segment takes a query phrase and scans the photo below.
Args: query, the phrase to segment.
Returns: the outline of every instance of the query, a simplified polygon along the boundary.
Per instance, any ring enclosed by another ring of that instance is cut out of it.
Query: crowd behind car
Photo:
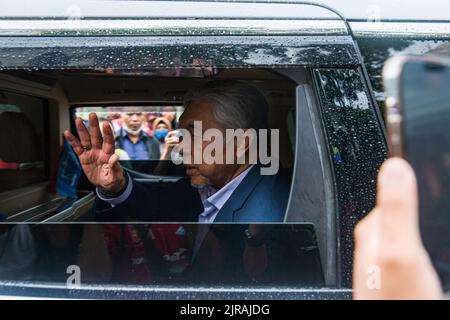
[[[100,128],[104,128],[102,124],[106,122],[110,124],[115,137],[115,152],[118,156],[120,160],[143,161],[150,160],[168,160],[170,156],[170,152],[173,146],[178,140],[174,131],[178,126],[179,111],[173,106],[154,107],[136,106],[130,106],[126,107],[112,107],[110,111],[104,112],[96,112],[100,122]],[[75,116],[80,117],[84,121],[86,126],[89,127],[89,113],[97,108],[84,107],[77,109]]]

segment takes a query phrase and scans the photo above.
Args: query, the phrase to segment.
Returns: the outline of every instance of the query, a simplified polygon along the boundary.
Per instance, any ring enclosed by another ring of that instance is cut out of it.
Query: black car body
[[[377,170],[388,155],[382,113],[378,105],[383,99],[380,80],[382,62],[390,55],[407,48],[422,53],[450,41],[450,17],[437,17],[435,22],[421,22],[413,19],[389,17],[378,21],[363,21],[362,16],[337,7],[348,20],[328,8],[292,2],[268,3],[186,2],[182,3],[109,1],[85,3],[71,6],[63,2],[46,8],[45,17],[39,12],[24,12],[20,5],[0,4],[0,19],[0,91],[40,98],[45,107],[45,126],[44,130],[46,162],[57,152],[62,131],[72,126],[71,112],[76,107],[87,103],[90,88],[104,81],[94,73],[110,69],[121,70],[124,79],[122,91],[118,82],[102,83],[98,101],[144,102],[141,96],[152,94],[138,85],[134,90],[129,79],[138,78],[144,70],[149,78],[170,79],[166,74],[151,73],[159,69],[171,70],[175,60],[180,67],[202,71],[191,78],[193,82],[214,77],[203,70],[211,68],[240,77],[261,77],[276,84],[282,77],[290,86],[294,95],[283,97],[285,93],[274,84],[272,94],[275,99],[291,99],[295,106],[295,145],[293,151],[291,192],[285,220],[286,224],[312,224],[314,228],[324,282],[322,287],[277,286],[231,286],[226,283],[201,286],[146,285],[142,286],[87,284],[79,288],[69,288],[64,284],[40,282],[0,281],[0,295],[37,297],[178,299],[186,298],[246,299],[351,299],[351,281],[354,225],[374,207]],[[67,82],[73,74],[80,75],[79,84],[85,95],[67,92]],[[0,194],[0,208],[17,199],[17,188]],[[177,91],[165,94],[166,102],[178,102]],[[47,165],[44,177],[50,177],[51,168]]]

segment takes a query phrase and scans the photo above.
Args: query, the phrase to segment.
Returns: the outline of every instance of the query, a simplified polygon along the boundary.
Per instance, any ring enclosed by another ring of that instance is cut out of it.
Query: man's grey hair
[[[268,104],[261,92],[252,85],[241,81],[231,80],[217,80],[212,81],[201,87],[191,91],[186,95],[184,103],[185,109],[194,102],[205,101],[211,101],[214,105],[214,109],[213,113],[217,121],[227,129],[267,129]]]

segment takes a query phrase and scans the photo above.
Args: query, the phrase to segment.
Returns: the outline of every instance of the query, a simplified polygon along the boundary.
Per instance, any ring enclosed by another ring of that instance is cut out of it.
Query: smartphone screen
[[[400,81],[400,96],[403,108],[403,144],[405,156],[415,170],[419,186],[420,220],[420,226],[424,244],[442,281],[445,290],[450,290],[450,66],[412,59],[405,63]]]

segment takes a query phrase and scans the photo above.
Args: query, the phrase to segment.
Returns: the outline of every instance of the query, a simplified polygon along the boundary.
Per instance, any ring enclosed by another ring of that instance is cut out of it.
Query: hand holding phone
[[[413,168],[417,177],[419,196],[419,222],[422,239],[442,282],[445,291],[450,289],[450,59],[434,57],[400,56],[390,59],[385,65],[383,72],[383,79],[387,95],[386,104],[386,120],[388,132],[388,139],[391,156],[401,157],[407,160]]]

